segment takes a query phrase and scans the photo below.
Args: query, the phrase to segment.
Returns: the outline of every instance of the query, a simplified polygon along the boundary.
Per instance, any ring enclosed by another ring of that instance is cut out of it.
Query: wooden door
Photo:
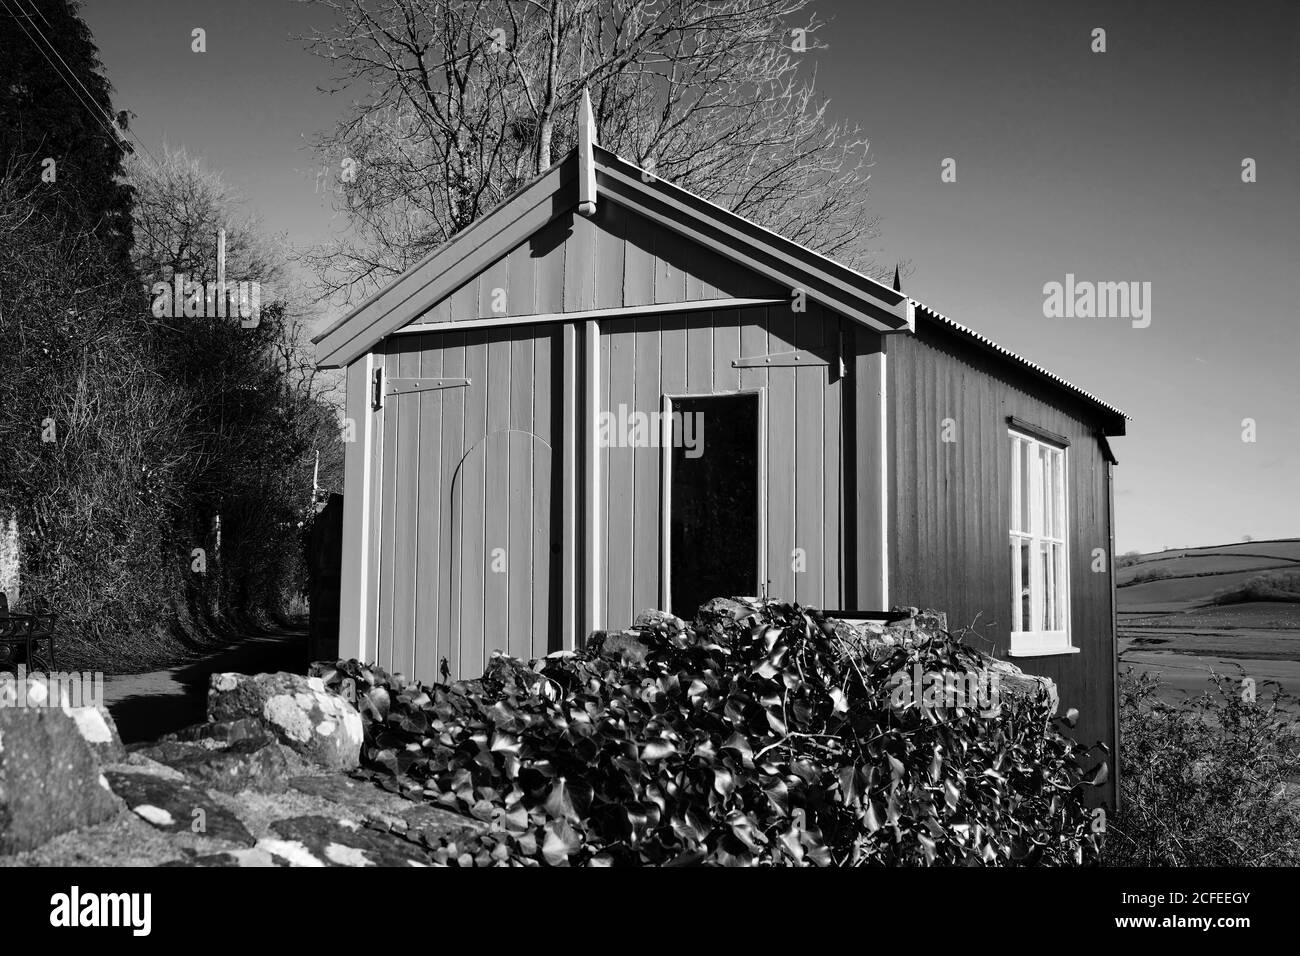
[[[495,649],[529,660],[558,646],[560,516],[557,510],[559,479],[559,343],[557,327],[534,326],[391,338],[384,364],[387,379],[408,384],[389,388],[385,396],[379,527],[379,582],[376,653],[380,665],[428,681],[440,680],[444,662],[452,680],[478,677]]]

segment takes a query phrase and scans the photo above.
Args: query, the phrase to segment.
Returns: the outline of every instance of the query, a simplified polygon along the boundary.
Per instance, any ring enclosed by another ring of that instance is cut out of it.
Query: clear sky
[[[820,0],[815,9],[833,24],[822,35],[830,48],[808,56],[835,115],[861,124],[874,146],[874,207],[884,220],[879,259],[911,261],[906,292],[1118,406],[1132,417],[1127,438],[1115,439],[1118,549],[1216,544],[1254,537],[1300,536],[1300,54],[1300,2],[1289,0],[1049,3],[1042,0]],[[344,104],[317,89],[331,85],[326,67],[291,37],[322,21],[325,10],[282,0],[90,0],[84,6],[120,108],[139,114],[132,128],[149,149],[182,145],[225,175],[271,228],[302,248],[343,227],[316,188],[317,161],[305,145],[314,132],[330,126]],[[1126,318],[1044,318],[1044,284],[1075,281],[1151,283],[1150,326],[1136,329]],[[207,53],[190,52],[190,31],[207,30]],[[1256,160],[1258,182],[1242,183],[1242,159]],[[1107,52],[1092,53],[1092,30],[1105,28]],[[942,162],[955,159],[956,182],[941,182]],[[1241,440],[1246,418],[1255,420],[1256,441]]]

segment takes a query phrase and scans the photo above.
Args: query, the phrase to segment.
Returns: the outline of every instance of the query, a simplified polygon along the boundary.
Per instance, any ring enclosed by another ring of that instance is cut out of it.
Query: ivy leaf
[[[556,821],[547,826],[545,840],[542,847],[543,858],[551,866],[568,866],[569,858],[581,848],[581,840],[571,826],[563,821]]]

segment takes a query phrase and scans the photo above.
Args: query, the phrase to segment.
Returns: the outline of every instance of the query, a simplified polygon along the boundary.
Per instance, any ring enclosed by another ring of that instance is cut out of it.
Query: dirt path
[[[104,699],[125,743],[146,741],[205,719],[208,678],[211,673],[234,672],[250,674],[273,671],[307,672],[307,631],[295,629],[250,636],[207,657],[169,669],[105,678]]]

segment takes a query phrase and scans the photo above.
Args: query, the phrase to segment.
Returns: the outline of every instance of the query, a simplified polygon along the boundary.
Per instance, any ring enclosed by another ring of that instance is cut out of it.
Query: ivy
[[[330,688],[353,691],[366,725],[362,774],[412,799],[430,800],[489,824],[471,845],[434,844],[436,859],[454,865],[1075,865],[1095,862],[1098,847],[1080,794],[1106,771],[1083,771],[1085,751],[1053,726],[1051,701],[1020,697],[989,711],[890,698],[895,674],[961,674],[981,668],[982,658],[945,631],[921,630],[912,641],[872,641],[808,608],[756,601],[740,615],[703,608],[692,626],[665,614],[640,625],[635,654],[597,633],[584,650],[531,662],[495,654],[481,679],[425,686],[350,660],[320,671]]]

